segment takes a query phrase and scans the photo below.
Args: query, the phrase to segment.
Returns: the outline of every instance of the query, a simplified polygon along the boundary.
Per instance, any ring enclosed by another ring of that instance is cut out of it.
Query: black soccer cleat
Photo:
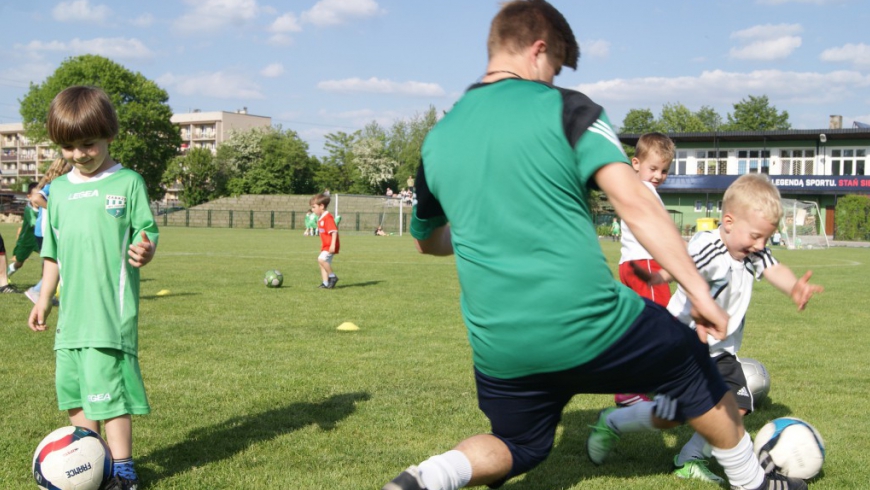
[[[333,289],[338,281],[339,280],[337,276],[333,276],[328,278],[328,284],[326,287],[329,289]]]
[[[764,480],[760,486],[753,490],[807,490],[808,486],[804,480],[798,478],[788,477],[778,473],[773,472],[766,474]],[[750,490],[745,487],[731,486],[732,490]]]
[[[420,476],[419,469],[417,466],[410,466],[390,482],[383,486],[381,490],[427,490]]]

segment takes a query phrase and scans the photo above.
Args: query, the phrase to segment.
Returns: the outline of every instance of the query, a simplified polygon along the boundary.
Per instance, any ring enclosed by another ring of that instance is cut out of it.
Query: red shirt
[[[318,231],[321,238],[322,246],[321,251],[329,252],[333,239],[336,241],[335,248],[333,253],[338,254],[340,247],[340,242],[338,238],[338,231],[334,219],[328,211],[321,215],[318,221]]]

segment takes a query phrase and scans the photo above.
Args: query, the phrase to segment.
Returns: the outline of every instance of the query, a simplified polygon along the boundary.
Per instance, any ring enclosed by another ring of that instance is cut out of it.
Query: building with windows
[[[829,129],[814,130],[749,131],[701,133],[669,133],[677,148],[667,181],[657,189],[665,205],[684,227],[694,225],[699,218],[718,218],[721,212],[723,192],[739,176],[748,173],[766,173],[780,191],[783,198],[815,202],[820,209],[822,222],[826,235],[833,236],[836,224],[834,211],[838,198],[848,194],[870,194],[870,166],[867,161],[870,150],[870,127],[855,125],[851,128],[843,129],[841,116],[832,116]],[[641,134],[621,134],[620,139],[625,145],[635,146]]]
[[[25,136],[23,123],[10,123],[8,124],[0,124],[0,189],[19,191],[26,191],[27,182],[38,181],[53,159],[59,156],[55,148],[49,143],[34,142]]]
[[[193,148],[205,148],[210,150],[214,153],[219,145],[228,138],[233,130],[242,131],[258,127],[271,127],[271,117],[251,115],[247,113],[247,107],[235,112],[216,111],[212,112],[202,112],[196,109],[190,113],[174,114],[171,118],[171,122],[179,127],[183,142],[179,151],[183,153]]]

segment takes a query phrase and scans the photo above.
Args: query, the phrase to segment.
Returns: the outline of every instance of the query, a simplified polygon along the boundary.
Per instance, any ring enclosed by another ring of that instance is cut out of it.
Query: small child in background
[[[22,223],[18,230],[16,245],[13,252],[13,259],[8,267],[7,274],[7,278],[11,277],[13,274],[22,268],[26,260],[35,252],[39,253],[39,247],[34,230],[37,217],[37,211],[32,202],[33,197],[37,193],[36,188],[38,184],[34,182],[28,185],[28,190],[27,194],[28,202],[22,215]]]
[[[9,293],[17,293],[18,291],[8,283],[7,270],[7,264],[5,244],[1,234],[0,236],[0,294]]]
[[[611,235],[612,241],[619,241],[621,234],[620,223],[618,218],[614,217],[611,226]]]
[[[310,202],[312,211],[317,217],[317,232],[320,236],[322,245],[320,254],[318,258],[322,278],[322,282],[318,288],[333,289],[338,281],[338,277],[335,274],[332,268],[332,263],[334,255],[339,253],[340,245],[337,226],[334,217],[326,210],[330,202],[330,197],[325,194],[318,194],[311,198]]]
[[[649,275],[661,270],[661,266],[638,241],[626,223],[621,222],[622,241],[621,254],[618,271],[620,281],[642,297],[647,298],[666,308],[671,297],[670,286],[666,283],[653,285],[648,282]],[[670,167],[675,154],[675,143],[667,136],[658,132],[651,132],[643,135],[638,139],[635,156],[631,159],[631,163],[638,176],[645,186],[662,202],[656,190],[667,178]],[[627,406],[640,401],[650,401],[649,397],[643,394],[625,393],[627,394],[616,394],[614,398],[617,406]]]
[[[44,234],[47,228],[46,224],[45,215],[48,200],[50,192],[50,183],[56,178],[72,170],[72,166],[63,158],[57,158],[47,170],[37,187],[37,193],[32,197],[31,202],[34,206],[38,208],[38,214],[35,225],[34,231],[39,249],[41,250]],[[42,279],[34,286],[25,291],[25,294],[35,305],[40,295]]]
[[[752,295],[753,283],[763,278],[789,297],[799,310],[803,310],[814,294],[822,292],[823,287],[808,283],[813,273],[809,270],[798,280],[789,268],[777,261],[766,246],[768,240],[775,231],[783,214],[779,192],[765,174],[744,174],[728,187],[724,195],[722,222],[717,230],[698,232],[690,242],[687,250],[694,260],[699,272],[709,285],[715,301],[730,315],[726,337],[722,340],[707,337],[710,355],[737,402],[740,413],[744,416],[753,411],[754,401],[736,354],[742,343],[746,315]],[[710,448],[701,436],[695,433],[674,459],[674,474],[679,477],[697,479],[719,484],[725,481],[707,468]],[[617,434],[641,430],[638,420],[649,415],[653,402],[640,402],[628,407],[612,410],[607,416],[607,423]],[[692,328],[696,325],[691,316],[692,303],[680,285],[668,305],[669,312]],[[655,282],[671,279],[665,270],[653,276]]]

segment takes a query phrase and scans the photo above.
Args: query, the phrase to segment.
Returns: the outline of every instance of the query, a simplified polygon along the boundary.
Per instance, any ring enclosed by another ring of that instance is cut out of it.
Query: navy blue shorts
[[[709,354],[708,346],[699,340],[696,332],[673,317],[665,308],[645,299],[646,307],[622,338],[592,361],[568,370],[509,379],[494,378],[475,370],[479,407],[490,420],[493,435],[505,442],[513,455],[513,468],[505,480],[529,471],[545,459],[552,448],[555,433],[563,408],[576,393],[640,393],[653,392],[667,395],[678,401],[677,418],[682,421],[702,415],[714,407],[729,390]]]

